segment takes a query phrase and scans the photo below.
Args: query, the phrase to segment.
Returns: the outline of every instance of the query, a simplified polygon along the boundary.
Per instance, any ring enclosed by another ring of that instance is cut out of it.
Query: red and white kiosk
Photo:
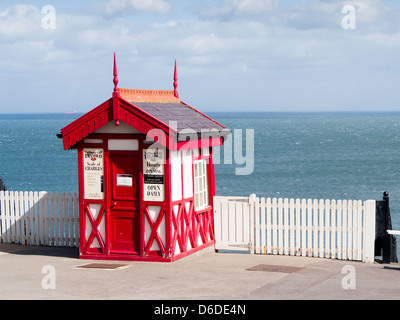
[[[114,91],[111,98],[71,123],[61,130],[64,149],[78,149],[78,157],[80,213],[80,257],[87,259],[157,261],[173,261],[198,251],[214,244],[213,199],[215,192],[213,153],[213,147],[223,145],[225,135],[231,133],[225,127],[195,109],[179,99],[177,88],[176,63],[175,61],[174,90],[138,90],[118,88],[117,68],[114,54]]]

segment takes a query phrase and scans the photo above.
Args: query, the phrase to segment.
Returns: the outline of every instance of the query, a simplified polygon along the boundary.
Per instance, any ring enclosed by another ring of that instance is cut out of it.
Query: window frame
[[[202,147],[198,149],[198,154],[193,153],[193,196],[194,206],[195,212],[200,212],[207,209],[211,206],[210,195],[210,172],[209,168],[210,150],[205,154]],[[198,204],[200,196],[201,195],[203,202]],[[196,166],[199,168],[196,170]],[[201,175],[199,173],[201,169]],[[197,192],[195,191],[197,187]]]

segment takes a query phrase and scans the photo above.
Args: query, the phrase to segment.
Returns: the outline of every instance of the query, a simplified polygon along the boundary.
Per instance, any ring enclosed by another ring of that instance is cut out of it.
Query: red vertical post
[[[175,59],[174,75],[174,96],[179,99],[179,95],[177,90],[178,84],[177,79],[178,81],[177,72],[177,66],[176,61]]]
[[[86,238],[86,223],[84,205],[84,158],[83,160],[84,154],[82,146],[78,151],[78,170],[79,192],[79,217],[80,225],[79,223],[80,228],[79,233],[80,231],[80,254],[86,254],[85,250]]]
[[[116,61],[116,56],[114,52],[114,69],[113,73],[114,77],[113,81],[114,85],[113,100],[113,118],[115,121],[115,125],[118,126],[120,125],[119,114],[119,99],[120,95],[118,85],[119,80],[118,79],[118,75]]]

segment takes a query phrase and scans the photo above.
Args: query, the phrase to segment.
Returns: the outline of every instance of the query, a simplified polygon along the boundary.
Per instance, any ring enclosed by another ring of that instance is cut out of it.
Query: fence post
[[[375,259],[375,225],[376,205],[375,200],[368,200],[364,202],[364,243],[363,245],[364,249],[363,262],[373,263]]]
[[[4,234],[6,229],[5,218],[5,193],[4,191],[0,191],[0,224],[1,222],[0,229],[0,243],[3,242],[5,242]]]
[[[254,254],[255,247],[254,244],[255,244],[254,239],[254,234],[255,224],[254,226],[255,217],[254,219],[255,213],[255,208],[256,194],[251,194],[249,197],[249,248],[250,254]]]

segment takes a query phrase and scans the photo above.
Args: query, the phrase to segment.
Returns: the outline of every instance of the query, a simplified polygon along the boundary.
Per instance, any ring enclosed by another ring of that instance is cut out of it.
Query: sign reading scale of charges
[[[104,199],[104,170],[103,153],[103,149],[84,149],[84,179],[85,183],[84,187],[85,199],[91,199],[100,200]]]
[[[164,172],[164,150],[156,149],[148,149],[143,151],[143,167],[144,189],[144,201],[165,201]]]

